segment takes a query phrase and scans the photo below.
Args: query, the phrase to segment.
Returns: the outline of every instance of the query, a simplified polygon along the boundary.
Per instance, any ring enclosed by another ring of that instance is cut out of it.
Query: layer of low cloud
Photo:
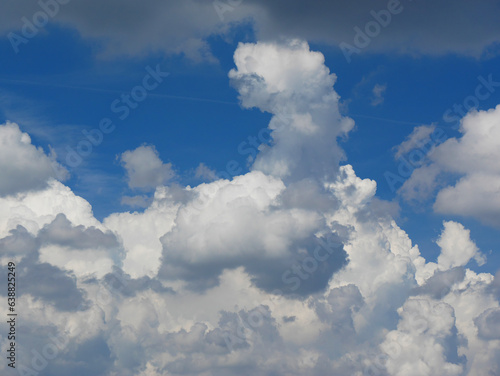
[[[142,212],[113,213],[101,222],[94,218],[90,205],[61,183],[51,179],[44,188],[0,199],[0,264],[15,260],[25,289],[20,289],[17,304],[23,308],[23,330],[17,342],[18,366],[37,370],[40,375],[239,375],[243,374],[278,375],[480,375],[499,372],[498,311],[498,281],[489,273],[477,273],[468,268],[471,260],[484,261],[473,234],[458,222],[444,221],[437,244],[441,251],[435,263],[422,257],[419,249],[389,215],[389,204],[376,198],[376,182],[358,177],[351,165],[338,165],[344,155],[336,140],[349,134],[354,121],[339,114],[339,98],[333,88],[335,77],[324,65],[324,57],[299,40],[282,44],[267,43],[241,44],[235,54],[236,67],[229,75],[245,107],[256,107],[273,115],[269,124],[274,143],[260,152],[248,173],[229,180],[220,179],[194,186],[165,185],[145,174],[143,186],[135,172],[155,166],[166,167],[152,147],[129,152],[129,178],[137,187],[157,186],[151,204]],[[1,336],[0,343],[3,353],[9,348],[7,337]],[[7,359],[1,358],[0,368],[7,373]],[[0,333],[8,333],[6,322],[0,324]],[[0,314],[7,314],[7,305],[1,306]]]
[[[230,35],[229,30],[238,25],[251,25],[260,40],[278,40],[282,38],[298,38],[334,46],[346,43],[359,50],[352,57],[365,52],[387,52],[435,54],[455,53],[476,56],[498,53],[500,31],[496,16],[499,4],[494,0],[486,0],[474,3],[465,0],[440,2],[425,0],[414,2],[409,0],[377,2],[366,0],[353,2],[336,1],[304,3],[300,1],[266,0],[223,1],[207,2],[193,0],[171,1],[159,4],[151,0],[141,2],[109,0],[104,4],[96,0],[82,2],[74,1],[58,6],[58,2],[52,2],[50,21],[77,30],[84,39],[99,42],[101,55],[140,55],[155,51],[163,51],[167,53],[183,53],[191,59],[215,61],[207,42],[207,38],[214,35]],[[32,22],[35,14],[42,9],[38,2],[18,1],[5,4],[0,20],[2,34],[6,36],[10,32],[15,32],[22,36],[23,17]],[[366,36],[360,37],[358,29]],[[364,38],[363,43],[355,41]]]

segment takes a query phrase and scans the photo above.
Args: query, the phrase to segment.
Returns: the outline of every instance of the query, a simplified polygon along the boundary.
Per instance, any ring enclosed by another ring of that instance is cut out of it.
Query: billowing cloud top
[[[220,179],[193,187],[163,186],[172,171],[149,146],[121,154],[132,187],[156,187],[154,199],[143,212],[112,213],[100,223],[93,217],[90,205],[44,170],[49,157],[13,124],[0,125],[0,144],[15,140],[12,150],[26,161],[15,166],[17,175],[30,174],[37,162],[42,173],[22,184],[9,186],[0,202],[0,246],[1,278],[6,280],[6,264],[14,259],[19,274],[18,307],[22,308],[22,327],[17,344],[20,373],[40,375],[316,375],[472,375],[499,374],[499,280],[488,273],[478,274],[468,268],[469,262],[486,262],[468,229],[454,221],[445,222],[437,244],[441,250],[436,262],[424,260],[418,248],[388,214],[390,204],[376,198],[376,182],[358,177],[350,165],[339,166],[343,153],[336,140],[353,128],[353,120],[339,115],[339,97],[333,89],[335,76],[329,72],[320,53],[310,51],[308,44],[296,40],[285,43],[241,44],[235,52],[236,67],[229,75],[245,107],[255,107],[271,113],[269,145],[263,145],[249,172],[230,180]],[[438,146],[454,149],[487,131],[498,110],[469,115],[463,122],[463,139]],[[9,347],[7,322],[0,323],[1,350],[5,355]],[[441,169],[449,168],[437,151],[434,163]],[[8,373],[7,358],[0,358],[1,372]],[[6,165],[0,164],[1,174],[12,173]],[[495,174],[496,169],[485,166],[482,173]],[[0,305],[0,313],[6,317],[7,305]],[[402,153],[412,148],[408,144],[400,149]],[[417,138],[427,131],[415,132]]]
[[[273,147],[261,150],[252,168],[290,181],[313,177],[321,180],[334,177],[339,162],[343,156],[342,150],[337,146],[336,138],[345,135],[355,125],[351,119],[341,116],[339,112],[339,96],[333,89],[336,78],[324,64],[324,56],[320,53],[310,51],[307,43],[296,40],[282,46],[270,43],[240,44],[234,55],[236,67],[228,73],[233,85],[238,89],[243,107],[255,107],[274,114],[269,127],[272,131]]]
[[[68,172],[55,161],[45,154],[43,150],[32,145],[30,136],[20,130],[17,124],[9,122],[0,127],[0,197],[33,190],[37,190],[45,188],[50,177],[51,179],[61,175],[65,176]]]
[[[500,104],[487,111],[471,111],[461,120],[460,131],[463,135],[458,138],[453,137],[434,147],[430,150],[427,160],[418,168],[414,170],[410,178],[403,185],[400,190],[403,196],[409,200],[418,199],[425,199],[433,192],[439,188],[434,207],[437,212],[467,216],[472,216],[489,225],[500,228],[500,197],[498,193],[500,186],[500,131],[498,125],[500,121]],[[442,189],[440,179],[447,175],[458,175],[459,179],[453,184],[447,185]],[[427,127],[428,134],[423,126],[419,132],[424,140],[433,131]],[[409,148],[404,142],[405,153],[415,149],[421,153],[420,148],[415,144]],[[423,140],[422,144],[428,143]]]

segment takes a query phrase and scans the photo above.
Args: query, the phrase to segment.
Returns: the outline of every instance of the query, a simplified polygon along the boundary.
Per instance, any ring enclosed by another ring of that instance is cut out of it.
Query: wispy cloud
[[[385,84],[377,84],[373,87],[372,92],[372,97],[371,104],[372,106],[376,106],[381,105],[384,101],[384,95],[388,86]]]

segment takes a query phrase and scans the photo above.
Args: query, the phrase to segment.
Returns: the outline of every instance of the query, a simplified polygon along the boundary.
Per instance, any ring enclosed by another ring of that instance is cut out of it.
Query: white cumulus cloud
[[[500,105],[486,111],[471,111],[462,119],[460,127],[461,137],[453,137],[436,146],[428,156],[430,160],[422,166],[414,170],[410,178],[403,185],[400,190],[404,198],[413,199],[425,199],[439,187],[433,210],[439,213],[473,217],[482,222],[495,227],[500,227],[500,165],[498,161],[500,157]],[[460,177],[454,183],[442,185],[448,175]],[[402,143],[401,148],[407,149],[407,145]]]
[[[153,188],[166,184],[171,179],[175,176],[171,163],[164,164],[159,157],[159,154],[154,146],[143,145],[133,150],[127,151],[120,155],[120,160],[127,173],[128,182],[129,188],[140,188],[144,189]]]
[[[391,217],[391,205],[376,197],[377,182],[357,176],[352,165],[338,165],[344,154],[336,142],[353,128],[353,121],[338,112],[339,97],[332,87],[336,77],[325,68],[323,55],[310,50],[306,42],[294,41],[281,44],[270,43],[240,44],[235,54],[236,68],[229,73],[245,107],[256,107],[271,114],[272,145],[260,151],[249,172],[229,180],[220,179],[194,186],[166,185],[172,177],[171,165],[162,162],[154,148],[143,146],[121,155],[132,188],[155,188],[154,198],[143,212],[114,212],[101,222],[94,217],[89,203],[61,183],[51,179],[46,187],[0,198],[0,279],[7,280],[6,262],[15,259],[19,273],[18,306],[23,308],[23,331],[17,343],[20,370],[53,376],[68,375],[255,375],[481,375],[498,373],[500,348],[498,337],[498,281],[490,273],[476,273],[468,268],[470,260],[484,261],[471,232],[458,222],[446,222],[437,243],[441,250],[436,263],[424,259],[419,248]],[[466,130],[461,141],[450,142],[449,148],[466,141],[468,132],[487,132],[490,112],[477,114],[481,128]],[[485,163],[481,171],[495,175],[496,165]],[[473,149],[478,153],[496,153],[495,147]],[[2,335],[0,347],[5,354],[10,342]],[[6,357],[0,358],[0,369],[7,374]],[[440,151],[433,163],[444,167]],[[7,322],[0,323],[0,333],[8,333]],[[8,305],[0,305],[0,314],[6,317]],[[468,175],[470,167],[454,165],[458,169]],[[31,154],[30,161],[41,158],[37,153]]]
[[[53,179],[60,176],[67,177],[67,171],[54,160],[45,154],[42,148],[34,146],[29,135],[21,131],[18,125],[14,123],[8,122],[0,126],[0,196],[6,196],[33,190],[40,190],[46,187],[49,179]]]

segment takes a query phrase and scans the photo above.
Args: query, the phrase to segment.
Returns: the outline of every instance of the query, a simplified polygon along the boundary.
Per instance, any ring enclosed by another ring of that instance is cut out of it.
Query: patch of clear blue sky
[[[45,35],[39,35],[20,47],[20,53],[15,55],[7,39],[0,40],[0,104],[3,118],[19,122],[21,128],[31,134],[34,142],[47,150],[50,143],[64,162],[66,146],[74,148],[83,137],[80,130],[96,128],[103,117],[110,117],[117,126],[79,167],[69,168],[72,176],[67,185],[91,203],[96,216],[101,219],[110,213],[127,209],[120,205],[121,195],[142,194],[128,191],[123,170],[115,156],[144,144],[155,145],[163,161],[173,163],[182,184],[197,184],[192,171],[201,162],[218,171],[225,171],[227,161],[236,160],[243,174],[247,170],[245,156],[238,153],[238,145],[267,125],[270,116],[257,110],[243,110],[237,103],[237,93],[229,84],[227,73],[234,65],[232,57],[238,41],[255,41],[251,29],[246,26],[235,30],[230,41],[215,37],[208,40],[220,64],[192,63],[180,57],[166,57],[160,53],[138,58],[118,58],[107,60],[96,58],[97,45],[81,40],[75,31],[50,26]],[[393,201],[396,197],[384,178],[384,171],[397,172],[398,162],[394,160],[392,148],[402,142],[416,125],[435,123],[445,129],[450,137],[458,134],[442,117],[448,108],[474,93],[479,75],[486,77],[491,74],[500,81],[499,58],[483,60],[453,56],[435,57],[416,57],[362,53],[347,63],[339,49],[311,44],[312,49],[321,51],[325,56],[327,65],[338,77],[335,89],[341,96],[345,106],[345,114],[356,120],[356,129],[343,144],[348,162],[353,165],[358,176],[377,181],[379,197]],[[471,230],[472,237],[484,252],[493,251],[489,258],[491,262],[478,270],[495,271],[500,264],[500,251],[498,244],[498,231],[481,225],[474,220],[437,215],[432,212],[429,201],[417,209],[403,203],[399,223],[426,256],[436,257],[438,249],[434,242],[440,233],[443,220],[458,220]],[[171,75],[122,121],[109,109],[112,102],[141,82],[147,66],[155,67],[157,63]],[[387,84],[383,104],[371,106],[372,90],[375,84]],[[480,103],[479,109],[488,109],[500,103],[500,93],[494,93],[490,98]]]

